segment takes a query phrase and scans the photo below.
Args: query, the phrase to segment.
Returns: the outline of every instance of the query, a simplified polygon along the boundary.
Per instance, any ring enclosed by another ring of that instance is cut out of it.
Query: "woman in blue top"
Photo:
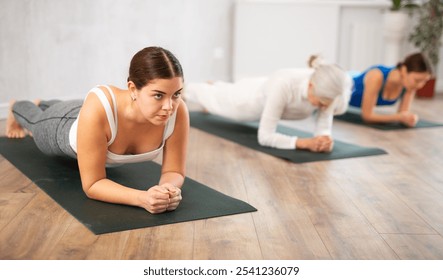
[[[349,105],[361,108],[362,117],[365,122],[372,123],[384,123],[399,122],[407,126],[411,127],[415,126],[418,120],[418,116],[410,111],[411,106],[416,90],[422,88],[431,77],[432,71],[429,63],[425,57],[420,53],[415,53],[408,56],[394,67],[389,67],[381,65],[376,65],[353,77],[354,82],[354,86]],[[398,111],[392,114],[379,114],[373,111],[376,106],[395,104],[400,99]]]

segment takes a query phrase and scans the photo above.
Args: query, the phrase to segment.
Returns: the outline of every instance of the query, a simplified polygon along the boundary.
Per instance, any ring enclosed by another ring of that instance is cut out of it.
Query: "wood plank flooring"
[[[256,212],[100,235],[95,235],[69,214],[5,159],[0,156],[0,260],[47,259],[91,259],[234,260],[342,259],[346,260],[387,259],[443,259],[443,144],[443,127],[392,131],[381,131],[336,121],[333,132],[336,139],[355,144],[383,148],[389,154],[376,156],[299,164],[295,164],[260,153],[192,128],[187,163],[187,176],[226,194],[245,201],[257,208]],[[431,99],[416,99],[412,107],[424,119],[443,122],[443,94]],[[312,128],[312,119],[291,124],[295,127],[309,132]],[[4,135],[5,120],[0,122],[0,136]]]

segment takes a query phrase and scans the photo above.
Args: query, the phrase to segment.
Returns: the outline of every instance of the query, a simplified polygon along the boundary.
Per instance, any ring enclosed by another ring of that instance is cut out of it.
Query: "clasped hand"
[[[309,151],[310,150],[314,152],[331,152],[333,148],[333,144],[334,142],[332,138],[330,136],[326,135],[320,135],[322,136],[317,136],[310,139],[309,147]]]
[[[402,111],[404,112],[400,112],[401,119],[401,123],[409,127],[413,127],[417,124],[418,120],[418,116],[415,114],[408,111]]]
[[[160,185],[156,185],[152,187],[145,191],[141,198],[142,202],[142,207],[146,209],[149,213],[156,214],[161,213],[167,211],[172,211],[176,209],[182,199],[181,193],[181,189],[172,185],[172,184],[167,183]]]

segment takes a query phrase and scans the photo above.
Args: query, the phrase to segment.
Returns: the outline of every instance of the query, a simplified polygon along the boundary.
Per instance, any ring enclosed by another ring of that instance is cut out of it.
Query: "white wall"
[[[234,18],[236,22],[234,30],[233,69],[233,79],[237,80],[248,76],[267,75],[281,68],[294,67],[307,67],[307,62],[310,55],[315,54],[321,55],[326,61],[335,62],[349,70],[362,70],[375,62],[380,63],[381,53],[381,20],[383,10],[387,9],[389,3],[385,1],[350,1],[316,0],[237,0]]]
[[[230,67],[233,0],[49,0],[0,0],[0,118],[5,117],[8,101],[12,99],[59,98],[82,98],[90,88],[98,84],[110,84],[125,87],[129,62],[134,53],[147,45],[159,45],[171,50],[181,61],[187,81],[203,81],[211,79],[230,80]]]
[[[396,56],[386,55],[387,41],[384,32],[383,20],[391,5],[391,1],[385,0],[356,0],[352,1],[340,0],[238,0],[235,11],[234,18],[236,22],[234,30],[233,67],[233,79],[237,80],[247,76],[267,75],[281,68],[290,67],[306,67],[308,58],[312,54],[319,54],[328,61],[337,63],[347,70],[354,70],[361,71],[374,64],[385,64],[389,65],[400,61],[408,54],[415,50],[407,40],[409,32],[405,32],[402,43]],[[440,63],[436,72],[437,76],[437,90],[443,93],[443,63]],[[414,24],[413,16],[408,23],[411,31]],[[443,60],[443,46],[440,50]]]
[[[98,84],[110,84],[125,87],[130,57],[138,50],[148,45],[160,45],[169,49],[176,54],[182,63],[187,81],[232,80],[235,72],[234,48],[235,40],[234,23],[235,0],[0,0],[0,119],[5,117],[9,99],[62,98],[82,98],[90,88]],[[306,61],[306,52],[312,49],[319,52],[324,50],[328,59],[335,60],[345,67],[353,65],[348,50],[339,47],[348,34],[346,29],[353,19],[364,19],[369,24],[380,24],[380,17],[371,17],[369,12],[350,8],[341,11],[338,18],[340,23],[324,27],[325,21],[331,19],[338,20],[336,15],[328,14],[334,2],[345,2],[332,0],[323,0],[324,4],[316,10],[294,10],[294,33],[301,37],[313,30],[316,40],[299,41],[294,48],[299,56],[287,63],[292,66],[293,61],[301,60]],[[282,11],[281,14],[268,14],[263,17],[256,16],[256,22],[269,22],[265,26],[268,33],[273,31],[280,41],[291,36],[274,27],[283,14],[288,16],[288,11]],[[346,2],[363,5],[390,0],[347,0]],[[439,72],[438,86],[441,91],[443,87],[443,63],[439,63]],[[311,25],[302,27],[297,19],[311,18]],[[252,53],[260,48],[260,40],[251,48],[243,46],[245,50]],[[319,2],[316,0],[274,0],[278,2]],[[256,62],[261,63],[261,56],[253,56]],[[268,46],[282,42],[264,42]],[[335,42],[339,45],[326,45]],[[244,40],[256,40],[251,37]],[[317,25],[315,18],[320,18]],[[269,21],[269,17],[277,22]],[[285,24],[280,22],[280,27]]]
[[[236,22],[234,29],[233,79],[237,80],[245,77],[267,75],[281,68],[306,67],[308,58],[312,54],[320,54],[327,59],[336,60],[337,45],[339,30],[339,10],[337,5],[331,5],[332,1],[324,1],[320,3],[313,1],[237,1],[234,18]]]

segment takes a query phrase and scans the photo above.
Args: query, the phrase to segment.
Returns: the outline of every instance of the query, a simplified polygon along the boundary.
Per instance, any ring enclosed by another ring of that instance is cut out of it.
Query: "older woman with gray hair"
[[[281,69],[269,77],[246,78],[234,83],[223,82],[205,83],[189,83],[185,85],[185,96],[187,101],[194,102],[200,105],[209,113],[240,121],[259,121],[258,138],[259,145],[282,149],[305,149],[314,152],[331,152],[333,147],[333,140],[331,136],[333,116],[339,114],[343,114],[347,108],[352,87],[352,79],[345,71],[335,64],[327,64],[321,61],[318,56],[311,56],[308,63],[310,68]],[[276,131],[279,120],[301,120],[309,117],[316,111],[316,126],[313,138],[302,138],[283,134]]]

